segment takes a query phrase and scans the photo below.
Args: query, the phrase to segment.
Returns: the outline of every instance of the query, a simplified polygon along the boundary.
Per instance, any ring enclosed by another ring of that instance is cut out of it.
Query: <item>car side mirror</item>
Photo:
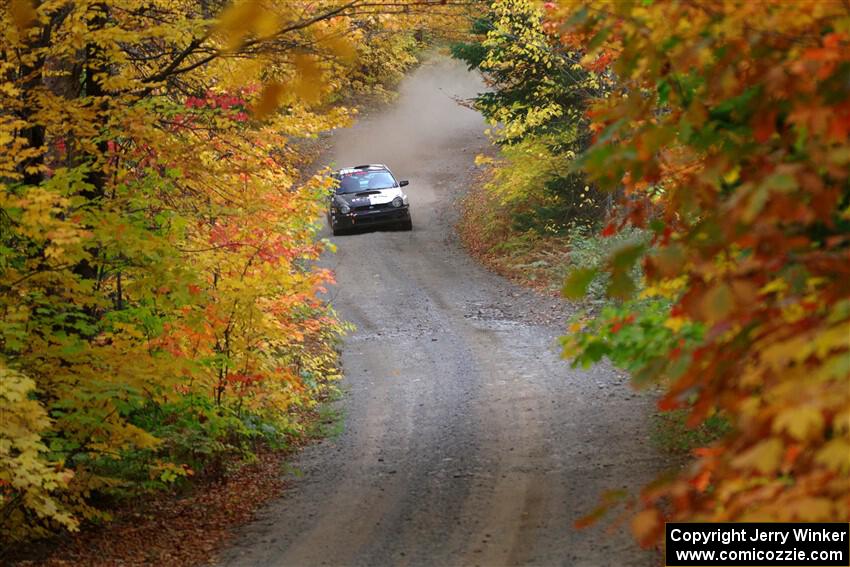
[[[399,183],[399,187],[404,187],[409,185],[409,180],[401,180]]]

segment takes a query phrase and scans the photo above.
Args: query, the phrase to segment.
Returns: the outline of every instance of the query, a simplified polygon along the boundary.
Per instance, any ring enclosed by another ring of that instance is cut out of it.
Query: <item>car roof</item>
[[[390,170],[386,165],[382,164],[366,164],[364,165],[360,165],[349,167],[339,169],[336,173],[340,175],[346,175],[354,172],[359,170],[388,171]]]

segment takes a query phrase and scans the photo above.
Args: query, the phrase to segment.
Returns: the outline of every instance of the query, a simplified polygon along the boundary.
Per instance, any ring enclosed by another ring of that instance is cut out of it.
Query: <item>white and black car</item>
[[[397,181],[389,168],[381,164],[368,164],[338,170],[332,176],[338,182],[327,213],[328,222],[335,236],[348,230],[362,227],[383,226],[395,226],[403,230],[411,230],[412,226],[407,195],[400,189],[408,185],[408,180]]]

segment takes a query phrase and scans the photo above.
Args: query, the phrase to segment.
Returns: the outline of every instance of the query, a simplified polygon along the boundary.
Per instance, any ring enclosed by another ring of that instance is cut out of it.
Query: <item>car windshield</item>
[[[352,172],[341,174],[337,193],[355,193],[363,191],[386,189],[396,187],[397,183],[390,172],[386,170],[357,170]]]

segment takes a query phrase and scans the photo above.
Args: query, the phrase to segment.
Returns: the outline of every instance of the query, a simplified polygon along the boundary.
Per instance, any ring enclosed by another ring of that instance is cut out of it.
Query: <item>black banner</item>
[[[671,567],[731,566],[749,567],[797,566],[826,567],[850,566],[850,524],[844,523],[667,523],[666,528],[666,566]]]

